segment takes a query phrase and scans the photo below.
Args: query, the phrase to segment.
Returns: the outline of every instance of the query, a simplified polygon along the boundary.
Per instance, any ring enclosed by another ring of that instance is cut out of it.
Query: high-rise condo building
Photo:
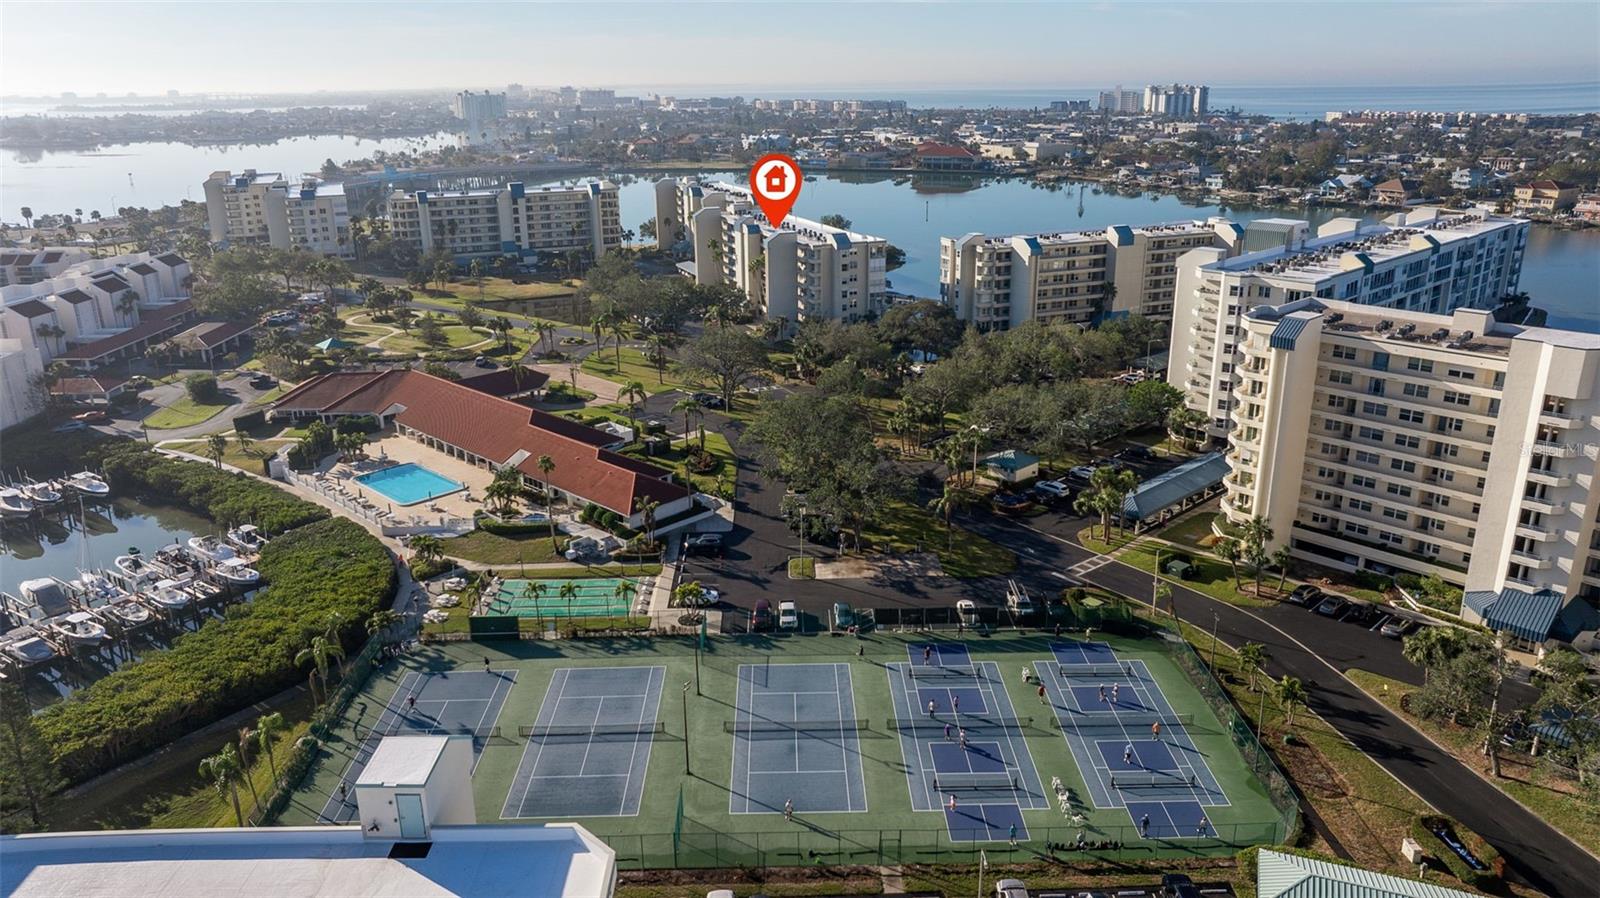
[[[1240,226],[1219,217],[1204,221],[1186,221],[1139,227],[1118,225],[1102,230],[1004,236],[973,234],[940,238],[940,297],[955,310],[957,317],[984,331],[1009,329],[1029,320],[1090,324],[1107,315],[1136,314],[1164,320],[1171,317],[1177,258],[1193,249],[1212,246],[1225,254],[1236,251],[1244,232]]]
[[[1465,615],[1535,643],[1551,636],[1568,640],[1600,623],[1600,335],[1502,324],[1487,310],[1460,308],[1447,315],[1324,299],[1305,298],[1247,309],[1238,319],[1238,362],[1223,513],[1235,525],[1260,515],[1272,526],[1272,546],[1288,545],[1296,557],[1338,569],[1435,574],[1466,589]]]
[[[1529,223],[1478,211],[1459,213],[1420,207],[1390,216],[1383,225],[1363,225],[1355,219],[1336,219],[1322,225],[1313,239],[1303,239],[1310,227],[1282,231],[1282,245],[1230,257],[1220,248],[1199,248],[1178,258],[1168,375],[1168,382],[1185,390],[1189,406],[1207,415],[1209,435],[1219,438],[1227,433],[1235,380],[1236,351],[1243,313],[1257,305],[1276,305],[1308,298],[1329,299],[1379,308],[1444,314],[1459,308],[1492,309],[1517,289]]]
[[[426,253],[441,249],[455,256],[479,256],[530,252],[559,254],[571,251],[587,253],[595,259],[622,245],[622,230],[617,185],[608,181],[590,181],[572,186],[526,188],[522,182],[511,182],[501,187],[445,191],[395,191],[387,200],[386,215],[393,235]]]
[[[451,109],[456,118],[462,121],[464,130],[472,132],[480,130],[488,123],[506,117],[506,94],[486,91],[478,93],[468,90],[457,93],[452,100]]]
[[[1098,107],[1100,111],[1121,114],[1137,114],[1143,111],[1143,104],[1144,94],[1137,90],[1124,90],[1120,84],[1112,90],[1099,92]]]
[[[888,304],[886,273],[887,240],[791,215],[785,218],[780,228],[773,228],[746,188],[722,182],[707,183],[687,178],[662,180],[656,183],[657,241],[662,249],[678,248],[693,259],[683,267],[701,284],[730,284],[743,290],[764,317],[792,322],[828,319],[853,321],[884,312]]]
[[[203,184],[211,239],[217,243],[263,245],[281,249],[298,248],[323,255],[351,257],[354,253],[347,204],[342,184],[324,182],[312,176],[293,184],[281,174],[247,169],[237,176],[228,171],[213,172]]]
[[[1151,115],[1179,118],[1194,118],[1206,115],[1209,111],[1209,87],[1202,85],[1174,84],[1170,85],[1150,85],[1145,88],[1142,98],[1142,112]]]

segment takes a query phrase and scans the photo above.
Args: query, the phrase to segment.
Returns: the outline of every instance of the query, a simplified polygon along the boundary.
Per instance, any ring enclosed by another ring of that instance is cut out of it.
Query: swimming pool
[[[405,463],[374,472],[358,476],[355,480],[402,506],[415,504],[464,489],[463,484],[436,473],[416,463]]]

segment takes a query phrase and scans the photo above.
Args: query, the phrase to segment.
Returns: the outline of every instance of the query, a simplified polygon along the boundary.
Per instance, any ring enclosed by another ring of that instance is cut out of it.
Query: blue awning
[[[1274,349],[1295,350],[1297,337],[1304,329],[1307,323],[1305,319],[1290,317],[1278,322],[1269,339],[1269,346]]]
[[[1551,629],[1565,602],[1565,597],[1555,591],[1546,589],[1531,593],[1508,587],[1498,592],[1482,590],[1468,591],[1464,596],[1464,605],[1481,616],[1485,625],[1496,631],[1504,631],[1533,642],[1542,642],[1549,638]]]
[[[1227,461],[1222,452],[1213,452],[1189,461],[1140,484],[1124,501],[1122,513],[1124,517],[1135,521],[1144,520],[1167,508],[1218,485],[1230,470]]]

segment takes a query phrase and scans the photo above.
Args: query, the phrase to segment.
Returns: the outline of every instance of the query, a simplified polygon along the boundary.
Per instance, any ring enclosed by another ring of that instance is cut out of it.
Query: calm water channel
[[[75,500],[65,503],[58,512],[19,523],[8,523],[0,535],[0,589],[15,595],[18,584],[24,580],[52,576],[67,580],[77,577],[79,567],[109,568],[116,556],[127,553],[130,547],[137,547],[146,555],[153,555],[158,548],[214,530],[208,519],[170,507],[148,505],[132,499],[118,498],[109,504],[87,505],[82,519]]]

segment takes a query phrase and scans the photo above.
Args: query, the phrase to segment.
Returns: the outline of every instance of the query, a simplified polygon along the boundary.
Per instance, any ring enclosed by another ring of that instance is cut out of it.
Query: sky
[[[1554,83],[1600,81],[1600,2],[1295,2],[946,2],[548,3],[354,2],[40,3],[0,0],[0,95],[238,92],[536,86],[630,87],[666,91],[682,86],[775,89],[1070,87],[1166,81],[1258,86]]]

